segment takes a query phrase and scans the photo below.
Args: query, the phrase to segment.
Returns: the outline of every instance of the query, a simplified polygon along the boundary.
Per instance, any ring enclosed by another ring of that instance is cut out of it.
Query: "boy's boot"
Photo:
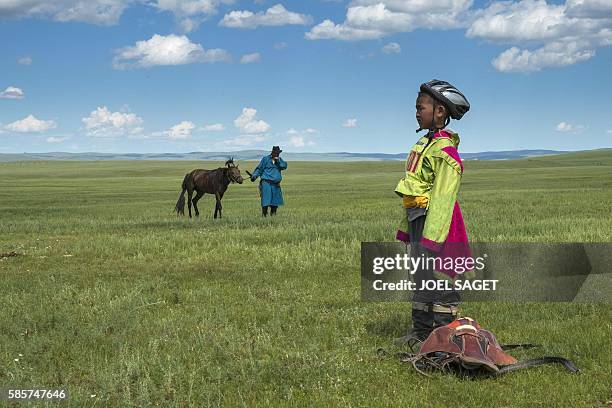
[[[433,328],[435,329],[449,324],[453,321],[458,318],[458,305],[447,305],[435,304],[432,306],[433,314]]]
[[[394,339],[394,343],[398,346],[403,346],[407,345],[411,350],[415,351],[420,345],[429,335],[433,329],[434,319],[434,314],[430,309],[431,306],[414,302],[412,310],[412,327],[405,336]]]

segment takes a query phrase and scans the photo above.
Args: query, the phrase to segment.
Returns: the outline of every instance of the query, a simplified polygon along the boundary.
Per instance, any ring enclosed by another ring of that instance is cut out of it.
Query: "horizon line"
[[[200,151],[178,152],[112,152],[90,151],[63,151],[25,152],[0,152],[0,154],[7,155],[47,154],[92,154],[115,155],[150,155],[173,154],[177,155],[196,154],[225,154],[251,152],[266,152],[269,150],[263,149],[241,149],[243,150],[223,151]],[[543,151],[564,153],[599,150],[610,150],[612,147],[600,147],[602,148],[575,150],[561,150],[542,148],[531,148],[507,150],[488,150],[472,152],[468,152],[462,151],[461,154],[501,153],[513,152]],[[299,151],[290,151],[284,150],[283,153],[287,154],[364,154],[387,155],[391,156],[400,154],[404,155],[409,152],[399,152],[393,153],[369,151],[362,152],[352,151],[329,151],[325,152]]]

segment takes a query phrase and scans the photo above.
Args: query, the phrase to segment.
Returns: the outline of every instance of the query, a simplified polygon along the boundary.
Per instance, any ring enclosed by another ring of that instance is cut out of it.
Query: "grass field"
[[[190,221],[172,214],[184,173],[196,167],[215,168],[219,163],[127,162],[26,162],[0,163],[0,253],[14,251],[25,255],[0,260],[0,388],[65,387],[69,392],[69,406],[266,406],[491,406],[495,407],[608,406],[612,398],[612,314],[608,304],[576,303],[464,303],[462,313],[476,318],[503,342],[536,342],[543,348],[512,353],[521,359],[545,355],[561,355],[576,361],[583,373],[573,376],[554,366],[538,367],[496,379],[469,381],[449,376],[423,377],[395,359],[376,355],[378,346],[394,352],[390,340],[406,331],[410,306],[405,303],[365,303],[360,301],[359,250],[361,241],[392,241],[402,209],[393,190],[402,173],[402,162],[324,163],[290,162],[283,181],[286,204],[275,219],[261,219],[256,184],[231,185],[224,201],[224,219],[212,220],[213,198],[206,195],[200,202],[201,219]],[[486,242],[612,242],[612,153],[602,151],[511,161],[467,162],[460,200],[471,240]],[[592,285],[610,284],[601,275]],[[251,170],[255,163],[243,162],[240,166]]]

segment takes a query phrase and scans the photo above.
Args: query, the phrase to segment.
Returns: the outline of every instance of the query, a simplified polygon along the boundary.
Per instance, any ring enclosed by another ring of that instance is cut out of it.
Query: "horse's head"
[[[243,184],[243,178],[240,173],[238,166],[234,164],[233,158],[230,158],[227,162],[226,160],[226,165],[228,169],[228,176],[231,182],[235,182],[239,184]]]

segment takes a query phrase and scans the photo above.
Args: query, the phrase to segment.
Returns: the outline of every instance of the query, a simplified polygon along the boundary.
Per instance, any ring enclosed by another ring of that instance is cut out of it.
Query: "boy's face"
[[[431,128],[433,119],[433,98],[428,95],[422,95],[417,97],[416,102],[416,119],[420,127],[424,129],[428,129]]]
[[[446,112],[444,107],[441,103],[436,104],[435,116],[433,111],[434,99],[429,95],[425,94],[417,97],[416,104],[416,118],[419,125],[422,129],[430,129],[434,127],[432,122],[435,120],[435,128],[443,128]]]

